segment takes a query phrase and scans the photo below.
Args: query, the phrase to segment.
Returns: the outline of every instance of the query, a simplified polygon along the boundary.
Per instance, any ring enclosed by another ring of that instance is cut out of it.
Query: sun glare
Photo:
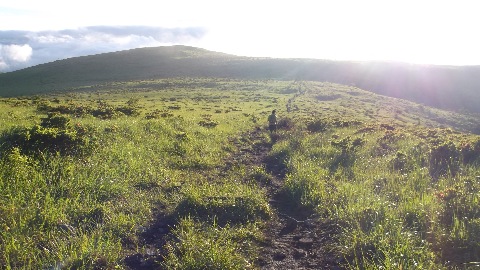
[[[371,0],[357,1],[348,0],[328,1],[317,1],[299,0],[294,2],[262,1],[246,0],[239,2],[230,2],[213,0],[197,1],[186,0],[171,2],[166,1],[157,7],[147,0],[138,0],[135,5],[117,4],[112,14],[110,2],[98,3],[88,0],[74,6],[75,13],[70,12],[70,4],[58,4],[54,1],[46,0],[39,4],[20,0],[7,4],[0,4],[1,23],[0,28],[4,30],[28,30],[32,31],[73,29],[97,25],[123,26],[136,25],[153,26],[163,28],[200,27],[207,30],[207,34],[184,45],[190,45],[227,53],[248,56],[331,59],[336,60],[381,60],[428,64],[480,64],[480,55],[476,52],[480,44],[480,40],[475,33],[478,22],[476,1],[466,0],[452,1],[415,0],[394,1]]]

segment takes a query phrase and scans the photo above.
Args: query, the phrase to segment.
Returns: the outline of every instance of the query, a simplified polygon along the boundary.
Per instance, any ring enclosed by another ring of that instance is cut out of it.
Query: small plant
[[[181,106],[179,105],[172,105],[167,107],[169,108],[167,109],[172,110],[180,110],[181,108]]]
[[[147,119],[157,119],[161,117],[164,118],[173,117],[174,115],[174,114],[167,110],[159,110],[157,109],[151,112],[146,114],[145,117]]]
[[[435,146],[431,149],[429,165],[429,170],[432,177],[436,179],[441,176],[449,175],[454,177],[457,173],[459,169],[460,165],[460,157],[459,152],[457,148],[453,142],[446,142],[440,145]]]
[[[396,170],[403,172],[407,171],[412,168],[408,168],[408,158],[406,153],[399,151],[398,150],[395,156],[391,162],[392,162],[393,169]]]
[[[311,132],[321,132],[326,131],[326,130],[328,127],[328,122],[322,119],[319,119],[308,123],[307,126],[307,130]]]
[[[199,125],[203,127],[210,128],[212,128],[216,127],[219,123],[217,121],[211,120],[202,120],[198,122]]]

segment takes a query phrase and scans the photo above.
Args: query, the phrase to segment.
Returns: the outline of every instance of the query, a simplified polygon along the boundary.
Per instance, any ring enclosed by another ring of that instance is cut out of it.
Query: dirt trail
[[[267,191],[269,202],[274,214],[272,218],[267,224],[265,233],[266,241],[261,244],[261,252],[255,265],[261,269],[341,269],[340,260],[327,250],[328,245],[332,242],[332,238],[338,231],[338,227],[334,224],[330,224],[313,213],[304,209],[293,209],[282,191],[286,171],[282,165],[269,155],[272,145],[265,142],[265,137],[261,135],[261,130],[257,130],[245,135],[251,143],[251,150],[232,156],[246,166],[264,166],[271,177],[271,181],[261,184]]]
[[[255,265],[261,269],[341,269],[339,260],[326,249],[332,241],[332,237],[339,231],[335,225],[322,220],[311,212],[301,209],[292,209],[282,191],[286,171],[282,165],[269,155],[272,145],[266,139],[262,130],[258,128],[233,141],[238,150],[228,157],[225,161],[225,167],[221,170],[225,172],[236,166],[257,167],[265,167],[271,178],[267,183],[259,183],[267,192],[268,199],[274,216],[267,222],[264,242],[260,243],[261,251]],[[144,252],[131,255],[126,258],[125,262],[129,268],[135,270],[158,269],[158,261],[161,261],[162,248],[168,239],[173,220],[167,216],[159,214],[157,219],[141,236]],[[161,206],[155,212],[162,213]]]

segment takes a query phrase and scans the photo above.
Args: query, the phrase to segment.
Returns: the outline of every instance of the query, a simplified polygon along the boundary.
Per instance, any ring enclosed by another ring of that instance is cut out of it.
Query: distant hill
[[[250,79],[268,79],[325,81],[353,85],[376,93],[405,99],[444,109],[480,113],[480,66],[457,67],[453,66],[435,66],[382,62],[356,62],[307,59],[290,59],[241,57],[187,46],[168,46],[165,47],[144,48],[72,58],[39,65],[12,72],[0,74],[0,96],[6,97],[39,94],[107,83],[111,82],[176,77],[212,77]]]

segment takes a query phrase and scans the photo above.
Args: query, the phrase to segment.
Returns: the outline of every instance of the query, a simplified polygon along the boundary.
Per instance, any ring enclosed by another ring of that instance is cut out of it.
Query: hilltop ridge
[[[400,98],[443,109],[480,113],[480,108],[475,101],[480,99],[480,66],[434,66],[384,62],[355,62],[309,59],[286,59],[237,56],[193,47],[177,45],[171,46],[142,48],[59,60],[11,72],[0,74],[0,96],[7,97],[49,93],[53,91],[71,90],[75,88],[112,82],[182,77],[208,77],[250,79],[268,79],[324,81],[351,85],[383,95]]]

